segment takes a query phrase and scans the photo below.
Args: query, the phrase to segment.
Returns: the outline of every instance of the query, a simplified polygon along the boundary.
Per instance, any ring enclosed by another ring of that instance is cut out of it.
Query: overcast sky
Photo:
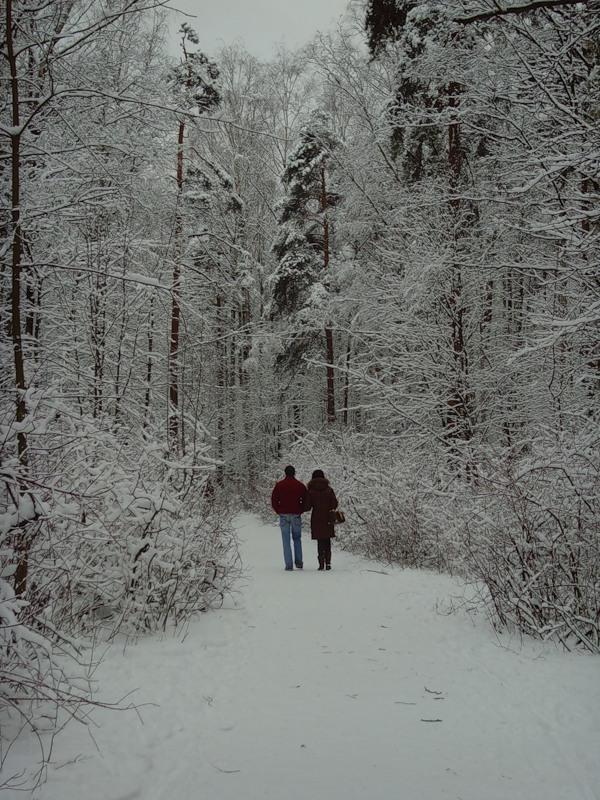
[[[196,15],[194,20],[177,13],[173,29],[177,30],[182,21],[187,20],[199,35],[201,49],[209,55],[214,55],[215,51],[224,43],[228,44],[239,39],[255,57],[266,60],[272,55],[277,45],[282,43],[291,49],[303,45],[311,39],[318,30],[324,31],[333,27],[346,8],[348,0],[174,0],[172,7]],[[174,53],[177,46],[174,40]]]

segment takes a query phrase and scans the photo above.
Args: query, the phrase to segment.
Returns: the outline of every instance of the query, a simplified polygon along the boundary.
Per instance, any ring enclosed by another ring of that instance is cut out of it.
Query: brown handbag
[[[330,517],[331,521],[334,525],[337,524],[341,524],[345,522],[345,516],[343,512],[338,509],[330,511]]]

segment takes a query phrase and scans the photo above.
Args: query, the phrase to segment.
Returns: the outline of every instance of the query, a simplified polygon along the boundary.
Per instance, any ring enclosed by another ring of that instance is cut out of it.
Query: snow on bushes
[[[456,573],[478,583],[494,624],[513,628],[540,638],[558,640],[567,648],[577,647],[600,653],[600,464],[597,444],[590,436],[557,441],[541,436],[521,447],[520,451],[478,452],[468,444],[461,453],[433,445],[423,452],[413,452],[372,436],[352,434],[310,435],[300,438],[287,454],[302,480],[308,479],[313,469],[322,467],[333,485],[348,522],[336,531],[342,546],[377,560]]]
[[[471,573],[486,585],[494,617],[502,625],[513,626],[531,635],[559,640],[566,648],[581,647],[592,652],[600,652],[600,466],[597,453],[582,439],[570,441],[536,441],[518,460],[495,458],[480,466],[478,484],[472,491],[474,512],[470,521],[465,518],[465,554]]]
[[[447,499],[440,490],[441,478],[436,481],[428,478],[424,463],[418,467],[390,448],[383,449],[380,441],[368,436],[344,434],[321,436],[310,434],[297,441],[289,453],[290,463],[295,464],[299,479],[308,480],[313,469],[322,468],[332,484],[348,521],[335,532],[344,547],[369,557],[390,563],[395,562],[410,566],[452,571],[457,561],[457,533],[446,524],[446,513],[443,506]]]
[[[0,712],[1,716],[0,759],[0,789],[26,790],[38,784],[42,779],[52,747],[53,733],[70,718],[82,719],[91,702],[90,685],[85,667],[79,664],[77,648],[54,630],[51,637],[42,634],[42,628],[48,629],[47,625],[33,627],[34,621],[25,624],[22,620],[28,608],[27,601],[15,597],[13,588],[4,577],[0,577]],[[25,768],[14,766],[10,758],[14,743],[23,735],[28,736],[32,734],[37,737],[39,756],[38,762]]]
[[[140,632],[171,629],[188,621],[193,614],[221,603],[239,570],[237,548],[230,520],[213,492],[207,497],[206,484],[213,467],[206,444],[198,443],[193,453],[174,462],[165,448],[109,425],[109,421],[82,415],[62,401],[53,400],[41,393],[29,398],[28,463],[20,465],[8,445],[0,452],[0,712],[3,722],[0,762],[11,749],[10,742],[24,731],[50,728],[93,700],[86,676],[94,654],[88,643],[126,633],[128,638]],[[15,597],[18,572],[26,565],[26,590]],[[0,425],[3,441],[14,441],[11,420]],[[27,773],[23,785],[31,785],[40,778]],[[41,765],[46,762],[47,746],[41,742]],[[22,786],[16,774],[11,786]]]
[[[182,622],[195,612],[204,609],[221,600],[235,571],[236,549],[228,518],[205,498],[205,485],[213,465],[201,445],[193,455],[172,463],[167,452],[157,445],[132,438],[104,427],[100,421],[61,410],[58,423],[36,440],[37,448],[44,453],[43,462],[31,466],[44,476],[31,492],[18,491],[16,480],[5,484],[4,521],[23,519],[25,500],[32,510],[28,546],[28,597],[32,615],[43,614],[56,628],[75,633],[90,631],[101,621],[107,633],[151,630]],[[18,514],[10,497],[21,496]]]

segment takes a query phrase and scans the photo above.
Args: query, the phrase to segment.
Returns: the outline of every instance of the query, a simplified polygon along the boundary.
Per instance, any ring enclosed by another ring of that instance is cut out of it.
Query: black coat
[[[332,521],[330,511],[337,508],[338,502],[336,496],[327,479],[323,478],[315,478],[308,482],[308,492],[305,506],[305,510],[312,509],[311,520],[311,539],[323,539],[335,537],[335,529]]]

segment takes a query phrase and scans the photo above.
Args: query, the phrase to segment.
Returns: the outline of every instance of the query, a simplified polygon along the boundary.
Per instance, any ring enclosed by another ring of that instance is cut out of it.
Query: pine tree
[[[215,83],[219,75],[217,66],[208,60],[204,54],[199,51],[188,52],[188,43],[196,45],[199,41],[196,32],[185,22],[180,29],[183,58],[181,62],[173,71],[171,78],[174,95],[185,114],[180,117],[178,123],[176,183],[178,195],[174,234],[175,248],[173,267],[171,313],[169,348],[168,431],[171,446],[174,451],[179,450],[181,434],[179,423],[179,361],[181,308],[180,303],[183,250],[182,196],[184,188],[184,155],[186,127],[190,110],[194,109],[199,114],[205,113],[218,105],[220,99]]]
[[[461,199],[466,180],[464,136],[460,121],[461,98],[465,89],[461,67],[448,65],[441,72],[437,58],[441,52],[469,48],[468,37],[451,20],[452,5],[411,2],[395,2],[393,14],[386,0],[371,0],[365,21],[371,54],[379,58],[386,48],[393,50],[396,78],[395,100],[390,109],[392,155],[399,162],[405,182],[417,184],[430,181],[437,185],[440,198],[445,200],[446,234],[449,244],[447,262],[439,277],[444,289],[436,314],[448,321],[448,343],[453,365],[448,385],[444,416],[447,436],[451,440],[472,438],[472,395],[468,385],[468,355],[466,351],[466,309],[464,297],[464,280],[460,265],[464,239],[474,222],[474,208]]]
[[[330,227],[330,210],[338,200],[329,187],[330,159],[339,142],[331,130],[331,122],[325,113],[316,110],[301,131],[299,144],[292,153],[283,176],[286,193],[279,215],[280,232],[273,246],[273,251],[279,262],[272,279],[272,318],[286,317],[294,322],[296,328],[280,359],[281,363],[291,369],[298,370],[308,347],[319,338],[310,307],[322,304],[329,282],[328,272],[331,254]],[[333,336],[330,324],[327,320],[325,327],[326,372],[327,378],[326,401],[326,414],[329,424],[335,421],[334,355]]]

